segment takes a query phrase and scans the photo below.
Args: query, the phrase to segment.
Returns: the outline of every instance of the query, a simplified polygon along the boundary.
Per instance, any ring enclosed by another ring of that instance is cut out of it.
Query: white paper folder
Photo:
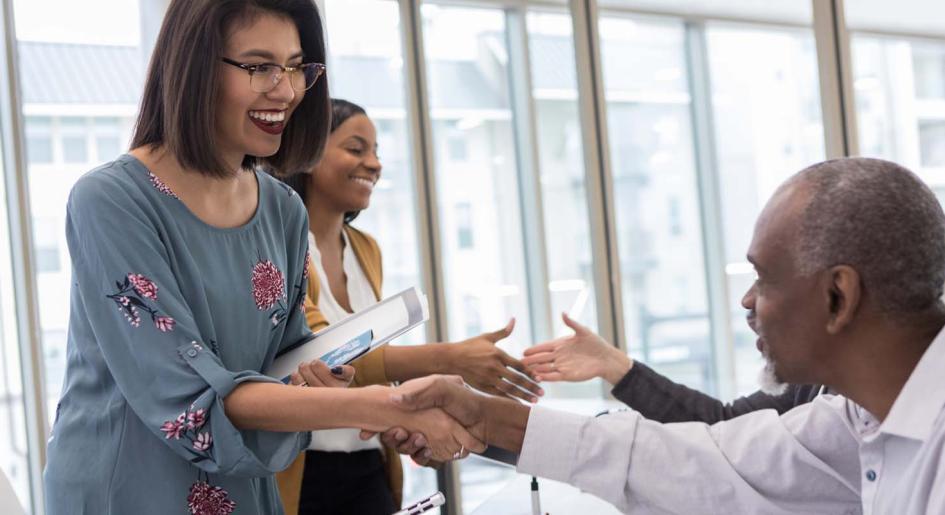
[[[417,287],[412,287],[386,299],[362,311],[355,313],[332,325],[314,334],[313,338],[302,344],[277,356],[273,363],[264,373],[279,380],[286,380],[290,374],[296,371],[301,363],[319,359],[334,350],[370,332],[372,336],[369,352],[385,344],[427,321],[429,317],[429,310],[426,296]]]

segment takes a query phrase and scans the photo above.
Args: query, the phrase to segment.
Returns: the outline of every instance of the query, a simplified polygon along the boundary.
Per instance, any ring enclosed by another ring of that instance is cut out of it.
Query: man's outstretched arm
[[[684,513],[851,513],[860,510],[858,442],[842,419],[845,399],[825,397],[780,417],[770,409],[711,426],[700,423],[658,424],[630,411],[594,418],[537,407],[530,408],[511,400],[491,398],[474,393],[455,380],[435,377],[402,384],[395,400],[410,408],[441,407],[462,424],[476,437],[489,444],[520,453],[517,471],[565,482],[598,496],[625,511]]]

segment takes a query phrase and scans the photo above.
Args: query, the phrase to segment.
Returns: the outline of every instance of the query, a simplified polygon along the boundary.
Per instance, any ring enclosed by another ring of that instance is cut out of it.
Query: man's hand
[[[434,408],[442,409],[469,430],[471,434],[482,442],[486,442],[487,431],[481,402],[485,397],[470,390],[459,376],[434,375],[406,382],[395,388],[391,396],[393,402],[409,410],[420,410]]]
[[[309,362],[300,364],[298,370],[290,376],[291,385],[317,387],[348,387],[355,376],[355,369],[347,365],[343,365],[330,369],[325,363],[320,360],[316,360]]]
[[[425,466],[436,466],[440,463],[432,460],[432,450],[428,449],[426,439],[422,434],[418,433],[410,434],[404,428],[398,427],[394,427],[381,434],[380,439],[384,446],[394,449],[397,453],[410,456],[418,465]],[[365,440],[373,437],[376,433],[361,431],[361,438]]]
[[[575,331],[574,335],[562,337],[537,345],[526,350],[522,361],[538,381],[559,381],[580,382],[597,377],[601,377],[612,385],[617,383],[632,368],[633,362],[626,354],[608,343],[588,328],[571,319],[566,313],[561,316],[565,324]]]
[[[528,372],[524,364],[497,347],[496,343],[508,337],[514,329],[515,319],[509,321],[506,327],[496,331],[487,333],[459,342],[447,345],[443,350],[446,364],[445,371],[459,375],[470,385],[477,389],[490,394],[518,398],[535,403],[544,392],[540,386],[528,378]]]

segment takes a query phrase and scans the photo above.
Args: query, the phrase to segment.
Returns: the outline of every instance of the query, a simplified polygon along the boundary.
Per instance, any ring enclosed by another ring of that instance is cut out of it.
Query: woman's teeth
[[[281,111],[277,112],[267,111],[250,111],[249,116],[258,120],[271,123],[283,122],[285,119],[285,112]]]
[[[370,180],[362,178],[357,177],[353,177],[352,180],[368,187],[369,188],[373,189],[374,185],[374,182]]]

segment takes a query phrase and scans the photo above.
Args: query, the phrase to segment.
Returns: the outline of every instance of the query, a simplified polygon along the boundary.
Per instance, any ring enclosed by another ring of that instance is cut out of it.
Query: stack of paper
[[[378,303],[360,312],[355,313],[336,323],[314,334],[313,338],[279,355],[264,373],[287,382],[291,373],[295,372],[301,363],[321,359],[330,365],[344,364],[385,344],[425,322],[429,317],[429,310],[426,296],[414,286]]]

